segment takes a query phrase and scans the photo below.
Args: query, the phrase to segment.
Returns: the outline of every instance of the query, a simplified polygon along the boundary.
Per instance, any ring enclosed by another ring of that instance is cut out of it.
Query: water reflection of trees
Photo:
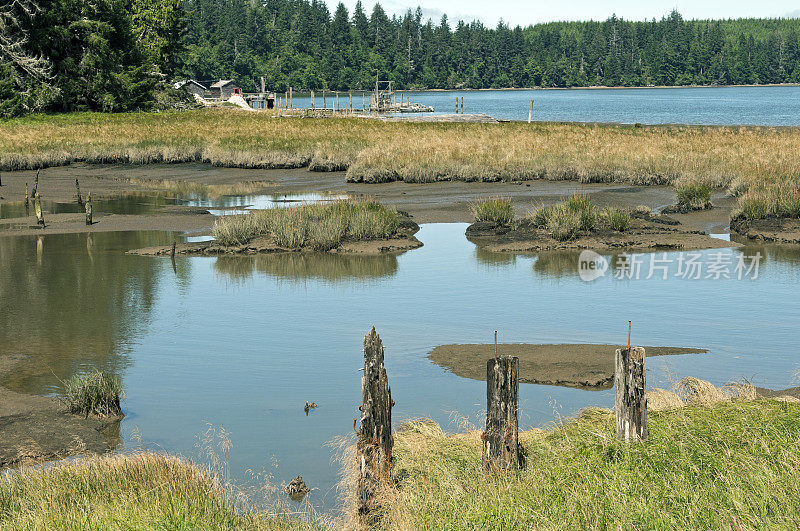
[[[282,279],[298,280],[309,279],[318,279],[335,282],[357,279],[374,279],[394,275],[398,268],[397,257],[393,255],[368,256],[325,253],[274,253],[255,256],[222,256],[217,259],[214,266],[216,271],[232,280],[240,281],[251,277],[256,272]]]
[[[160,232],[119,232],[109,233],[0,237],[0,353],[23,354],[31,358],[3,380],[3,384],[20,391],[47,393],[84,366],[92,365],[120,374],[127,363],[125,355],[126,346],[146,325],[156,297],[159,277],[165,270],[172,274],[168,261],[125,255],[127,249],[170,243],[172,234]]]
[[[572,276],[576,276],[578,272],[578,261],[580,252],[572,251],[548,251],[539,253],[536,260],[533,265],[534,271],[547,276],[562,277],[567,275]]]

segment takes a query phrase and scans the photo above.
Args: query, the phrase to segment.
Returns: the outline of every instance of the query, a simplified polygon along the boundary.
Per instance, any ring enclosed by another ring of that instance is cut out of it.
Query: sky
[[[675,8],[687,19],[770,17],[800,17],[800,10],[796,0],[626,0],[613,2],[605,0],[490,0],[461,0],[457,2],[445,0],[381,0],[381,5],[390,14],[404,14],[409,7],[413,10],[420,4],[425,18],[432,18],[437,22],[445,12],[451,21],[461,20],[470,21],[477,19],[493,27],[501,19],[513,26],[560,20],[604,20],[613,14],[629,20],[640,20],[659,19]],[[369,15],[376,0],[361,0]],[[357,0],[342,0],[351,12]],[[326,0],[332,12],[340,0]]]

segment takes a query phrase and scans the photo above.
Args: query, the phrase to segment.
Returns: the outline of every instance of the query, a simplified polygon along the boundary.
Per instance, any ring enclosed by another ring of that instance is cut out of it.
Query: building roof
[[[233,80],[221,80],[217,82],[213,84],[212,84],[210,88],[221,88],[229,84],[233,83]]]
[[[180,81],[175,83],[174,86],[175,89],[178,89],[190,84],[195,85],[199,87],[204,90],[208,89],[203,85],[197,81],[193,79],[187,79],[189,80]]]

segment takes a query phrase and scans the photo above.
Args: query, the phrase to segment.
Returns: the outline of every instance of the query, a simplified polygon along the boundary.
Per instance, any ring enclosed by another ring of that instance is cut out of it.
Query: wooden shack
[[[211,96],[215,98],[226,100],[230,98],[235,92],[241,93],[241,88],[236,85],[233,80],[220,80],[210,86]]]

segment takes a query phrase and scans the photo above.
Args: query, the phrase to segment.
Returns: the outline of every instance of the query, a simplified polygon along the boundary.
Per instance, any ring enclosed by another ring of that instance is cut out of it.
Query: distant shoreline
[[[471,88],[439,89],[396,89],[395,92],[487,92],[510,91],[556,91],[561,90],[565,91],[570,90],[632,90],[655,89],[709,88],[729,88],[760,87],[766,88],[771,87],[799,87],[800,83],[783,83],[779,84],[755,84],[733,85],[681,85],[667,86],[663,85],[653,86],[598,86],[576,87],[519,87],[497,88],[481,88],[477,89]]]

